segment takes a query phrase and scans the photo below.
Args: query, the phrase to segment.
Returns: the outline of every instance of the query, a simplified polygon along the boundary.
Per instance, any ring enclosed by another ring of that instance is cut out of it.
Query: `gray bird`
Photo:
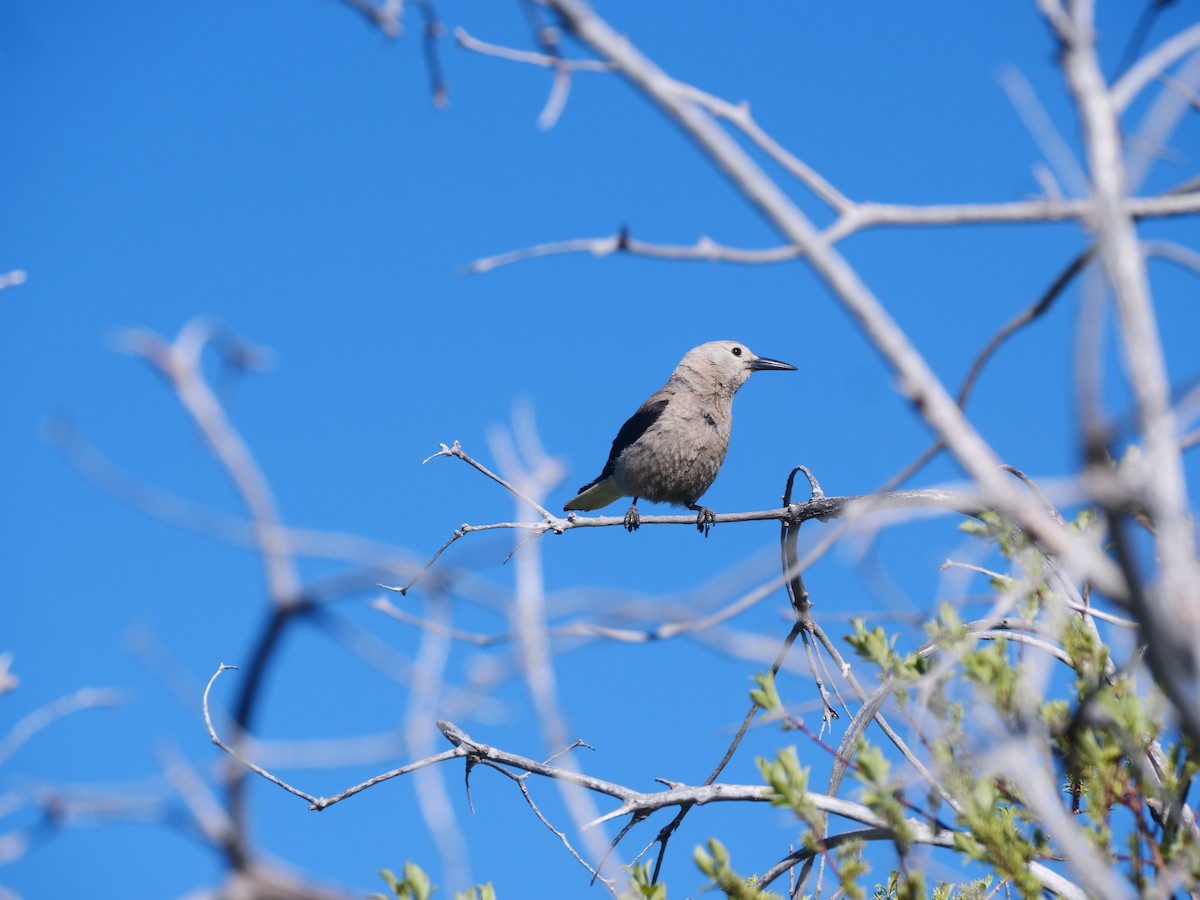
[[[795,370],[794,366],[773,359],[758,357],[743,345],[733,341],[714,341],[697,346],[685,355],[664,386],[641,405],[619,430],[601,475],[579,489],[578,495],[564,506],[564,510],[597,510],[626,495],[634,498],[625,518],[625,526],[630,533],[640,526],[638,499],[670,503],[697,512],[697,527],[706,536],[716,517],[712,510],[696,503],[716,478],[729,445],[733,396],[755,370]]]

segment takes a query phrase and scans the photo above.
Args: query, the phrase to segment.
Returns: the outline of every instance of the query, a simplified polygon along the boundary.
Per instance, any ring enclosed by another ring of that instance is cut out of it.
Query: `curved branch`
[[[448,759],[465,756],[467,752],[456,749],[431,756],[375,776],[328,798],[312,795],[289,784],[265,769],[247,759],[218,735],[212,722],[209,704],[210,693],[218,677],[225,671],[238,669],[238,667],[221,663],[208,682],[203,695],[203,717],[211,742],[224,751],[246,768],[294,795],[308,801],[310,810],[321,811],[345,799],[384,781]]]
[[[1112,106],[1118,113],[1123,112],[1142,89],[1159,77],[1167,68],[1187,54],[1200,48],[1200,24],[1196,24],[1173,36],[1145,55],[1126,72],[1110,89]]]
[[[841,209],[841,216],[820,234],[823,241],[834,245],[861,231],[881,227],[946,227],[977,224],[1009,224],[1074,221],[1085,215],[1089,207],[1085,200],[1030,200],[1001,203],[972,203],[927,206],[877,203],[848,204]],[[773,247],[753,248],[731,247],[703,235],[690,245],[666,244],[634,239],[626,226],[613,235],[543,243],[477,259],[462,267],[463,274],[483,274],[504,266],[542,257],[579,253],[602,257],[620,253],[647,258],[676,261],[721,262],[745,265],[764,265],[788,262],[803,258],[807,252],[802,244],[786,244]],[[1138,219],[1200,214],[1200,192],[1190,191],[1151,197],[1129,198],[1124,201],[1127,212]]]
[[[813,519],[824,521],[854,512],[902,509],[939,509],[975,516],[985,507],[979,500],[966,493],[936,488],[929,488],[870,495],[831,497],[820,496],[805,502],[774,509],[715,514],[713,524],[759,521],[777,521],[794,527]],[[447,456],[458,457],[527,502],[543,516],[543,522],[499,522],[476,525],[463,523],[415,576],[403,586],[380,585],[404,596],[452,544],[471,533],[498,530],[526,530],[536,537],[550,532],[559,535],[576,528],[625,527],[624,516],[581,516],[572,511],[565,518],[555,516],[470,457],[455,440],[452,446],[441,444],[442,450],[430,457]],[[642,525],[695,525],[695,515],[641,515]]]

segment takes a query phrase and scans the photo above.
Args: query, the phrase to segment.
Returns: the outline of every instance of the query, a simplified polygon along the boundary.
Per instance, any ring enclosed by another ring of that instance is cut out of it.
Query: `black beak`
[[[755,359],[750,363],[749,368],[753,371],[772,370],[791,371],[795,371],[797,367],[774,359],[760,357]]]

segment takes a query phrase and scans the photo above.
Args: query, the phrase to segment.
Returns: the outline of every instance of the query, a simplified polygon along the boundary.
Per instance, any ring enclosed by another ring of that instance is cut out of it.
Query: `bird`
[[[697,503],[716,478],[725,456],[730,440],[733,397],[755,370],[796,371],[796,367],[778,360],[756,356],[744,344],[723,339],[702,344],[687,352],[662,388],[648,398],[619,430],[600,476],[580,488],[576,496],[564,505],[564,511],[588,511],[600,509],[625,496],[634,498],[623,523],[630,533],[640,527],[639,499],[682,506],[697,513],[697,527],[706,537],[715,520],[714,512]]]

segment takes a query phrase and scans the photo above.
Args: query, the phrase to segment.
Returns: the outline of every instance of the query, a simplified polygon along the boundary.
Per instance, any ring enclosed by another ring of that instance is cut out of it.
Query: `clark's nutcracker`
[[[712,510],[696,503],[713,482],[722,464],[730,440],[733,396],[755,370],[796,370],[793,365],[757,356],[737,341],[714,341],[697,346],[685,355],[664,386],[643,403],[618,432],[601,476],[580,488],[577,496],[565,505],[564,510],[596,510],[626,495],[634,498],[625,518],[625,527],[632,532],[639,527],[638,499],[670,503],[698,512],[697,526],[706,536],[716,517]]]

